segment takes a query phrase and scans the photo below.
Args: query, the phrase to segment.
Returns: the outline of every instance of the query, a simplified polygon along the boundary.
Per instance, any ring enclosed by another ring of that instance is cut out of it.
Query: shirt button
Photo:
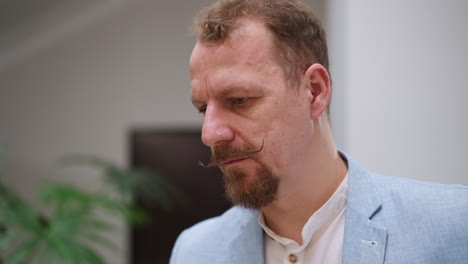
[[[289,257],[289,262],[292,263],[296,263],[298,259],[296,255],[294,254],[290,254]]]

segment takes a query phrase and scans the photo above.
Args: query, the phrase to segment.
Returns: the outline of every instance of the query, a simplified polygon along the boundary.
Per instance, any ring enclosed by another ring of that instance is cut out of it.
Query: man
[[[227,197],[236,205],[221,216],[200,223],[182,233],[174,246],[171,263],[408,263],[468,263],[468,188],[461,186],[453,186],[419,182],[407,179],[385,177],[370,173],[342,153],[338,152],[333,139],[328,112],[331,90],[325,34],[318,21],[304,4],[294,0],[225,0],[217,3],[201,12],[196,21],[198,41],[191,56],[190,67],[193,105],[204,115],[202,142],[212,149],[212,164],[223,170]]]

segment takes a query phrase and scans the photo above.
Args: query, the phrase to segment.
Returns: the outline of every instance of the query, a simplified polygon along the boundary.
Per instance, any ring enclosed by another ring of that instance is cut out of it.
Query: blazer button
[[[290,254],[289,257],[289,262],[292,263],[296,263],[298,259],[296,255],[294,254]]]

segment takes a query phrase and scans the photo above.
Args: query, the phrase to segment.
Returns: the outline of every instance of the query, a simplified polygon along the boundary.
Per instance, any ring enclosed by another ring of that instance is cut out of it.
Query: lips
[[[223,162],[223,165],[231,165],[237,163],[246,159],[248,158],[238,158],[240,159],[235,159],[229,160],[225,162]]]

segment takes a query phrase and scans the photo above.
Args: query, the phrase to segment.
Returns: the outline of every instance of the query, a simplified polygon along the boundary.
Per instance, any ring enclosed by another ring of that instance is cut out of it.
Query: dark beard
[[[230,169],[224,173],[225,190],[227,198],[234,204],[251,209],[260,209],[277,199],[277,193],[279,182],[279,178],[273,175],[265,166],[261,165],[261,167],[256,170],[255,178],[249,183],[245,182],[247,181],[245,172],[237,168]]]
[[[219,144],[213,148],[210,166],[223,166],[223,162],[243,158],[250,158],[257,161],[260,166],[256,171],[253,180],[249,181],[245,172],[238,168],[230,168],[223,171],[224,175],[225,188],[226,196],[233,204],[242,206],[246,208],[255,209],[260,209],[272,202],[276,199],[279,182],[279,178],[275,176],[263,163],[256,159],[257,155],[263,149],[264,141],[259,149],[250,144],[246,144],[242,146],[233,146],[229,144]]]

